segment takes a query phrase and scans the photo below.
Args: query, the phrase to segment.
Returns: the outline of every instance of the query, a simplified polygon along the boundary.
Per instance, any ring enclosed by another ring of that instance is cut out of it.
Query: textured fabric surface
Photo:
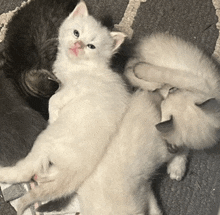
[[[190,157],[186,175],[181,182],[172,181],[166,173],[166,168],[161,168],[155,177],[153,186],[157,197],[165,215],[217,215],[220,200],[219,196],[220,190],[220,146],[218,145],[214,148],[209,150],[199,151],[192,151]],[[147,0],[146,2],[142,2],[132,27],[134,31],[132,42],[136,42],[141,36],[155,32],[169,32],[195,44],[203,48],[210,56],[214,51],[219,34],[216,24],[218,20],[216,15],[216,11],[211,0]],[[85,0],[91,13],[98,19],[105,17],[110,24],[118,24],[124,15],[129,0]],[[0,14],[13,9],[21,4],[22,0],[0,0]],[[11,206],[0,198],[0,215],[15,215],[16,213]],[[120,60],[115,63],[124,64]]]
[[[23,1],[24,0],[0,0],[0,6],[1,4],[0,10],[0,14],[7,12],[11,10],[14,10],[15,8],[20,6]]]
[[[4,75],[2,70],[0,70],[0,133],[0,165],[13,165],[18,160],[27,155],[28,151],[30,150],[35,139],[41,130],[45,128],[46,124],[41,115],[29,108],[22,98],[20,96],[10,81],[6,79]],[[9,203],[4,202],[1,193],[0,198],[0,215],[12,215],[16,214],[14,210]]]
[[[179,182],[170,180],[169,176],[161,173],[155,181],[154,183],[154,187],[159,200],[165,214],[163,215],[172,215],[176,214],[183,215],[217,215],[220,200],[219,196],[220,192],[220,173],[219,169],[220,161],[220,156],[219,152],[220,148],[220,145],[217,145],[216,147],[210,150],[200,151],[196,151],[192,152],[189,160],[188,167],[186,175],[183,180]],[[165,168],[160,171],[165,173]]]
[[[213,51],[218,33],[215,26],[218,18],[214,16],[215,12],[215,8],[213,6],[212,1],[208,0],[196,1],[198,0],[182,0],[178,1],[172,0],[168,1],[160,0],[148,0],[145,4],[146,5],[141,7],[133,26],[135,34],[135,39],[139,37],[138,31],[141,35],[146,32],[148,33],[161,31],[162,32],[168,32],[175,35],[179,36],[188,41],[190,41],[206,50],[210,55]],[[144,13],[147,16],[143,16]]]
[[[146,2],[142,2],[140,7],[137,12],[137,15],[134,22],[132,27],[134,31],[134,37],[132,41],[135,41],[142,36],[154,32],[168,32],[175,35],[179,36],[188,41],[190,41],[204,49],[210,54],[214,53],[213,52],[218,35],[218,30],[216,29],[217,17],[215,14],[215,9],[213,5],[212,0],[178,0],[180,1],[172,0],[167,1],[163,0],[147,0]],[[129,1],[127,0],[110,0],[108,1],[86,0],[86,4],[87,3],[91,12],[95,17],[100,18],[104,17],[108,15],[112,17],[113,24],[119,23],[123,16],[123,14]]]

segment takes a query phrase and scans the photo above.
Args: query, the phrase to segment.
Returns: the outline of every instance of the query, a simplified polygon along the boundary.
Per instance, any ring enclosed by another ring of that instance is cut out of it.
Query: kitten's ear
[[[203,110],[206,111],[215,111],[220,110],[220,105],[218,101],[214,98],[211,98],[201,103],[196,103],[194,104]]]
[[[173,116],[171,115],[169,120],[164,121],[157,124],[156,127],[157,130],[162,133],[166,133],[170,132],[174,129]]]
[[[111,35],[114,40],[114,44],[113,51],[114,53],[120,46],[124,41],[126,36],[124,33],[120,32],[111,32]]]
[[[80,1],[76,6],[72,13],[69,15],[69,18],[73,18],[79,16],[83,17],[84,16],[88,16],[88,10],[86,5],[84,1]]]

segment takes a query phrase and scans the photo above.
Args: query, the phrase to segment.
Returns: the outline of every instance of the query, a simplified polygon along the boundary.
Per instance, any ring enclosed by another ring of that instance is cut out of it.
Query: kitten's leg
[[[7,167],[0,167],[0,182],[11,183],[18,183],[30,181],[30,180],[34,174],[34,169],[36,158],[32,152],[30,152],[25,158],[17,162],[16,165]]]
[[[22,215],[26,209],[28,207],[35,202],[43,200],[44,201],[50,200],[50,196],[48,195],[46,199],[45,196],[44,196],[41,190],[46,190],[47,183],[44,184],[36,187],[35,188],[27,193],[18,200],[17,211],[17,215]],[[39,198],[39,194],[42,194],[40,195],[45,197],[42,198]]]
[[[135,75],[136,70],[141,70],[138,72],[143,73],[145,73],[145,68],[141,67],[138,67],[139,64],[143,64],[136,58],[130,59],[126,66],[125,71],[125,75],[128,79],[131,84],[136,87],[141,87],[143,89],[153,91],[157,89],[160,89],[164,84],[153,82],[148,82],[147,80],[143,80],[139,78]]]
[[[151,215],[162,215],[162,213],[159,207],[156,199],[154,194],[152,190],[150,189],[148,192],[148,198],[149,206],[149,210],[148,214]]]
[[[136,204],[136,208],[133,213],[128,213],[131,214],[143,215],[146,213],[146,209],[148,215],[160,215],[164,214],[162,213],[154,194],[154,193],[151,186],[152,186],[151,183],[144,181],[146,182],[142,185],[144,186],[139,186],[134,189],[136,193],[136,194],[133,199],[135,199]],[[138,183],[134,181],[134,184],[137,185]],[[138,214],[137,212],[138,210]]]
[[[54,123],[57,119],[58,118],[60,109],[61,109],[60,106],[62,103],[63,102],[56,102],[56,99],[57,95],[54,95],[54,96],[50,98],[48,109],[49,109],[49,118],[48,123],[50,124]],[[60,101],[60,99],[57,99],[57,101]]]
[[[68,94],[63,95],[62,93],[60,94],[61,93],[57,93],[55,94],[50,98],[49,103],[49,124],[51,124],[55,122],[59,116],[60,109],[61,110],[64,106],[64,104],[67,104],[72,97]],[[71,91],[70,92],[71,94]]]
[[[40,185],[31,190],[19,199],[18,204],[17,211],[17,215],[22,215],[23,213],[26,209],[28,207],[32,204],[36,202],[50,201],[51,200],[58,199],[62,197],[73,195],[74,192],[75,193],[70,184],[70,187],[66,185],[69,185],[71,180],[64,180],[67,178],[61,172],[60,177],[64,176],[61,180],[59,179],[61,178],[57,177],[57,180],[55,180],[39,184]]]
[[[188,149],[184,149],[180,154],[178,154],[168,163],[167,172],[170,176],[171,179],[176,179],[174,180],[180,181],[184,175],[186,170],[187,157],[189,152],[189,150]]]
[[[47,172],[49,168],[49,162],[47,158],[41,157],[40,157],[38,153],[35,153],[33,149],[35,146],[31,149],[33,150],[23,159],[17,162],[15,166],[5,167],[0,167],[0,182],[11,183],[17,183],[26,182],[30,181],[36,172],[42,171],[43,172]]]
[[[16,166],[12,166],[14,167],[4,167],[0,168],[0,180],[1,182],[10,183],[18,183],[30,181],[30,180],[32,177],[33,176],[32,171],[27,171],[27,169],[23,168],[19,168]]]

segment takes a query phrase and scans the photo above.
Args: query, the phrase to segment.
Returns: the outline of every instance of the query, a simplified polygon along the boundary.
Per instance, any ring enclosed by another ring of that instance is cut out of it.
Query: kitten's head
[[[161,104],[161,112],[162,118],[160,123],[156,125],[157,130],[158,130],[163,138],[170,144],[179,147],[186,146],[189,148],[197,149],[201,149],[209,147],[216,143],[219,137],[220,125],[220,105],[218,101],[213,98],[209,98],[205,95],[197,93],[193,93],[185,90],[176,90],[171,93],[168,96]]]
[[[63,23],[60,28],[59,35],[60,49],[64,50],[66,55],[73,61],[85,60],[89,60],[103,62],[108,62],[112,56],[115,51],[117,50],[124,40],[125,36],[123,33],[117,32],[109,32],[106,27],[103,26],[91,16],[88,13],[87,7],[83,1],[81,1],[74,10]]]

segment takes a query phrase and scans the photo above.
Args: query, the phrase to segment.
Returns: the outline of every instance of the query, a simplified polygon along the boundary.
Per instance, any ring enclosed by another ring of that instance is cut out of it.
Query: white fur
[[[168,152],[165,142],[161,137],[154,125],[160,122],[160,110],[158,107],[161,101],[160,97],[157,93],[153,93],[145,91],[137,91],[133,96],[128,109],[117,134],[114,138],[105,155],[94,172],[83,184],[78,191],[80,201],[82,210],[82,215],[94,215],[98,214],[105,215],[143,215],[148,211],[150,215],[163,215],[152,192],[150,179],[155,170],[164,163],[175,157],[174,161],[179,159],[179,156],[176,157]],[[175,167],[185,168],[185,163],[181,163]],[[170,174],[176,174],[171,169]],[[186,169],[181,172],[182,176]],[[171,160],[170,165],[173,165]]]
[[[195,93],[184,90],[177,90],[172,93],[170,93],[166,99],[162,102],[161,107],[162,117],[161,121],[163,122],[167,120],[172,116],[173,118],[173,129],[169,132],[165,133],[161,133],[164,138],[171,144],[175,145],[180,146],[184,145],[190,148],[197,149],[203,149],[212,146],[217,143],[219,137],[220,123],[220,106],[218,101],[211,107],[207,110],[203,110],[203,108],[196,105],[202,103],[207,100],[207,96],[203,94]]]
[[[173,131],[160,133],[170,144],[180,146],[185,145],[190,148],[201,149],[211,146],[216,143],[219,137],[220,123],[220,76],[216,65],[211,58],[207,56],[195,46],[176,37],[163,34],[156,34],[149,37],[145,37],[139,44],[136,49],[136,53],[133,59],[128,62],[125,73],[130,82],[135,86],[152,91],[157,90],[163,95],[164,99],[161,106],[161,111],[162,115],[161,120],[163,122],[168,121],[172,115],[173,118]],[[216,101],[215,107],[211,107],[208,111],[197,106],[196,103],[201,103],[214,98]],[[169,90],[173,87],[177,88],[177,90]]]
[[[76,191],[83,182],[93,171],[103,156],[114,134],[117,130],[126,109],[129,97],[126,87],[121,77],[110,69],[108,64],[113,53],[124,40],[124,35],[120,33],[116,33],[112,36],[108,30],[100,25],[93,17],[89,16],[84,2],[80,2],[75,9],[64,22],[61,27],[59,37],[60,44],[57,59],[54,65],[54,72],[62,84],[60,88],[50,100],[49,105],[50,118],[48,127],[39,136],[35,142],[33,148],[26,158],[20,161],[13,167],[0,168],[0,182],[16,183],[30,180],[33,175],[37,174],[37,180],[44,182],[21,198],[18,209],[18,215],[22,214],[25,208],[32,203],[38,201],[43,201],[61,197],[67,195]],[[83,49],[77,49],[79,55],[75,55],[68,49],[74,46],[75,41],[83,45]],[[73,33],[74,28],[80,32],[80,37],[76,38]],[[92,43],[96,48],[91,50],[87,45]]]
[[[154,34],[149,37],[144,37],[136,47],[136,53],[134,63],[131,62],[127,65],[131,68],[125,71],[127,76],[132,76],[133,78],[128,80],[134,82],[143,81],[142,78],[146,82],[153,82],[160,85],[154,89],[161,88],[161,85],[167,84],[173,87],[202,92],[203,93],[207,93],[212,96],[219,97],[220,83],[220,75],[214,62],[199,49],[190,43],[182,40],[180,38],[164,34]],[[140,68],[134,68],[135,72],[133,76],[133,66],[140,66]],[[143,64],[134,65],[138,62],[142,62]],[[147,85],[145,85],[146,90]]]

